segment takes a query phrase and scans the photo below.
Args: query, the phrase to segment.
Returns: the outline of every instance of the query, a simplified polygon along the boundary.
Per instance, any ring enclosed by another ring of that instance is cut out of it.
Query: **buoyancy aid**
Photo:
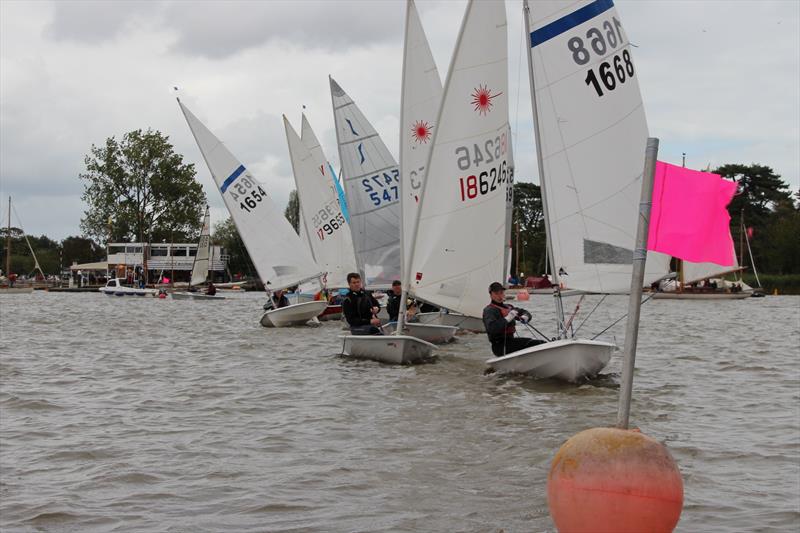
[[[507,315],[508,315],[512,308],[501,305],[496,303],[492,301],[489,306],[499,309],[503,318],[505,319]],[[513,319],[511,322],[507,322],[504,331],[505,336],[513,336],[516,331]]]

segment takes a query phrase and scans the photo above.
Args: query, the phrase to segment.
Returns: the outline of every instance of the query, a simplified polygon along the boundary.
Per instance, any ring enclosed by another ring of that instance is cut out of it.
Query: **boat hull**
[[[571,339],[563,339],[542,344],[503,356],[490,359],[486,361],[487,366],[499,372],[527,374],[544,379],[554,378],[574,383],[583,379],[594,376],[607,365],[616,346],[614,344],[598,341]]]
[[[100,287],[98,290],[103,293],[110,296],[148,296],[152,297],[157,295],[157,291],[153,289],[140,289],[128,287]]]
[[[658,292],[653,295],[653,299],[689,300],[732,300],[745,299],[752,296],[752,291],[730,292],[717,292],[719,293],[709,292],[705,293],[699,292],[695,293],[678,291],[672,292]]]
[[[477,333],[485,333],[485,328],[482,319],[459,314],[451,313],[448,314],[435,312],[433,313],[420,313],[415,315],[421,324],[430,324],[452,326],[465,330]]]
[[[326,309],[323,312],[318,318],[320,321],[324,321],[341,320],[343,312],[341,305],[328,305]]]
[[[405,323],[403,334],[435,344],[442,344],[450,342],[453,340],[458,329],[456,326],[448,326],[433,324]],[[396,330],[396,321],[383,326],[383,329],[386,334],[393,334]]]
[[[264,313],[260,321],[261,325],[265,327],[280,327],[305,325],[309,321],[323,313],[327,307],[327,302],[323,300],[321,301],[313,301],[300,303],[281,308],[271,310]]]
[[[215,295],[209,295],[201,293],[179,292],[174,292],[170,294],[172,298],[178,300],[225,300],[225,296]]]
[[[414,337],[403,335],[347,335],[339,337],[343,340],[342,355],[372,360],[384,363],[395,364],[411,364],[421,362],[430,357],[432,352],[436,347],[432,344]]]

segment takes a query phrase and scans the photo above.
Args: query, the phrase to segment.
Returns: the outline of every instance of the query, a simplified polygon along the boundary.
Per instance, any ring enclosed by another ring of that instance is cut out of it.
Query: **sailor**
[[[501,356],[527,348],[542,344],[544,341],[531,338],[515,337],[515,322],[518,320],[526,325],[531,319],[530,313],[524,309],[516,308],[504,302],[504,285],[494,281],[489,287],[491,302],[483,310],[483,321],[494,355]]]
[[[276,290],[272,296],[272,301],[274,308],[278,309],[279,308],[288,307],[290,304],[288,299],[285,295],[284,290]]]
[[[401,288],[401,282],[398,280],[393,281],[391,290],[387,292],[388,298],[388,302],[386,307],[389,317],[390,322],[397,322],[400,308],[402,291]]]
[[[357,273],[349,273],[347,276],[349,290],[342,304],[344,314],[353,335],[379,335],[383,333],[380,331],[381,321],[376,316],[380,309],[378,302],[372,295],[363,290],[361,276]]]
[[[217,290],[213,282],[209,282],[206,290],[206,294],[210,296],[214,296],[215,295]]]

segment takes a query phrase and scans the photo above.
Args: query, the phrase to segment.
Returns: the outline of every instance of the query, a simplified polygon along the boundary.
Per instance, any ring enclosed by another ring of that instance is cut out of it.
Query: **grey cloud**
[[[53,3],[54,8],[52,21],[44,28],[45,35],[57,41],[71,41],[90,44],[100,43],[115,39],[127,29],[154,17],[159,18],[162,6],[160,2],[122,1],[60,0]]]
[[[299,47],[309,49],[339,50],[354,47],[364,47],[374,44],[401,40],[404,22],[404,4],[398,1],[384,2],[342,1],[272,1],[266,2],[233,1],[224,3],[210,2],[173,2],[167,7],[165,18],[178,35],[173,50],[189,55],[197,55],[215,59],[227,57],[241,51],[275,41],[292,43]]]

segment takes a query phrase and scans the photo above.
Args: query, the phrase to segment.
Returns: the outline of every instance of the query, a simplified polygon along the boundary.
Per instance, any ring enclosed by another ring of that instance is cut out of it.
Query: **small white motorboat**
[[[298,303],[280,308],[270,310],[264,313],[260,321],[261,325],[265,327],[280,327],[305,325],[307,322],[323,313],[326,309],[328,305],[327,301],[323,300]]]
[[[541,379],[554,378],[564,380],[573,383],[596,375],[607,365],[616,346],[614,344],[600,341],[573,339],[561,339],[490,359],[485,362],[490,368],[503,373],[518,373],[531,375]]]
[[[142,288],[134,287],[130,285],[126,284],[126,280],[122,278],[116,278],[109,280],[105,286],[98,289],[101,292],[107,295],[124,296],[155,296],[158,291],[154,289]]]
[[[432,324],[448,326],[453,326],[458,328],[476,333],[485,333],[485,328],[482,319],[455,313],[446,313],[433,312],[429,313],[418,313],[416,316],[421,324]]]
[[[451,343],[459,327],[432,324],[404,323],[403,334],[435,344]],[[393,334],[396,330],[397,322],[391,322],[383,326],[384,333],[389,334]]]
[[[202,292],[174,292],[170,294],[173,299],[180,300],[224,300],[226,297],[219,295],[209,295]]]
[[[380,362],[392,364],[409,364],[421,362],[430,357],[436,346],[431,343],[408,335],[346,335],[338,337],[343,339],[342,355],[373,360]]]

